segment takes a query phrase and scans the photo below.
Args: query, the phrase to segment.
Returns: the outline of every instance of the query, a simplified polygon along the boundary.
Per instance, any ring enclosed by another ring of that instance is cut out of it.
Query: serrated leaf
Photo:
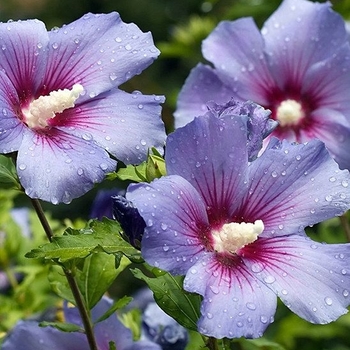
[[[11,189],[19,189],[22,187],[21,186],[18,179],[17,174],[14,163],[13,162],[9,157],[2,155],[0,155],[0,187],[2,188]]]
[[[130,303],[130,302],[133,298],[128,296],[124,296],[116,301],[107,312],[98,319],[95,323],[98,323],[103,321],[108,318],[114,313],[118,310],[124,307],[128,304]]]
[[[39,323],[40,328],[41,327],[53,327],[61,331],[66,332],[82,332],[83,334],[84,330],[81,327],[75,324],[62,322],[51,322],[43,321]]]
[[[114,256],[104,253],[98,253],[88,256],[85,260],[83,270],[77,272],[77,277],[79,288],[85,300],[87,306],[90,310],[95,306],[105,293],[119,274],[124,268],[130,264],[130,261],[124,257],[120,262],[120,264],[116,270]]]
[[[115,173],[116,178],[117,178],[123,181],[142,182],[148,181],[146,179],[146,162],[144,162],[139,165],[135,166],[131,165],[129,165],[125,168],[120,168],[116,174]]]
[[[52,242],[48,243],[30,251],[30,252],[25,255],[29,258],[39,258],[50,259],[57,262],[63,263],[73,259],[84,258],[93,253],[101,252],[105,252],[109,254],[113,254],[121,252],[131,259],[140,258],[140,253],[121,237],[119,233],[121,229],[119,224],[115,221],[104,218],[103,221],[92,221],[88,228],[77,230],[67,229],[62,236],[57,237],[53,237]]]
[[[183,290],[182,286],[184,277],[182,276],[173,276],[166,272],[162,271],[162,273],[157,273],[157,276],[151,277],[146,276],[140,269],[133,269],[132,271],[135,277],[145,281],[151,290],[153,291],[155,300],[160,307],[168,314],[175,319],[178,323],[186,328],[197,331],[197,323],[200,313],[199,313],[201,298],[199,295],[190,293]]]

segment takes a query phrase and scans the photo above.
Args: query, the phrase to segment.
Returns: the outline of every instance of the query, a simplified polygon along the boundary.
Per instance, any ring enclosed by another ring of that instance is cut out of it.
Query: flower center
[[[82,84],[74,84],[71,90],[67,89],[59,90],[50,92],[50,94],[46,96],[41,96],[37,99],[32,101],[27,108],[22,109],[26,124],[31,128],[45,128],[48,124],[48,120],[54,118],[56,113],[60,113],[67,109],[75,106],[75,101],[77,100],[84,90]]]
[[[247,223],[243,222],[239,223],[235,223],[235,222],[224,224],[220,230],[216,230],[212,231],[212,235],[214,242],[213,247],[215,251],[220,252],[226,252],[235,253],[246,245],[253,242],[257,239],[258,235],[262,233],[264,229],[264,225],[262,220],[257,220],[253,223]]]
[[[304,118],[305,115],[303,111],[302,106],[299,102],[296,101],[291,99],[287,99],[287,100],[282,101],[278,107],[276,113],[276,118],[279,123],[281,127],[294,125],[298,124],[300,120]]]

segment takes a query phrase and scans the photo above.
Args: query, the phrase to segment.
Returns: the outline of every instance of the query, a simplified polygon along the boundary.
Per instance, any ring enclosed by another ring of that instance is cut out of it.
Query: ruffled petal
[[[198,293],[203,296],[203,301],[201,305],[201,317],[198,323],[198,329],[200,333],[217,338],[224,338],[222,337],[234,338],[243,336],[249,338],[255,338],[261,336],[268,325],[273,321],[273,317],[276,311],[277,301],[276,295],[253,275],[239,258],[231,258],[230,265],[226,265],[214,256],[209,262],[205,263],[203,261],[199,262],[188,271],[184,281],[184,288],[188,291]]]
[[[237,211],[236,216],[245,218],[246,223],[261,219],[265,224],[264,236],[283,235],[298,233],[303,234],[305,227],[342,214],[349,208],[350,189],[348,185],[350,179],[348,170],[340,170],[337,164],[330,156],[323,143],[317,140],[313,140],[306,144],[290,144],[286,141],[279,141],[273,138],[268,149],[249,166],[250,174],[250,186],[240,208]]]
[[[239,193],[247,187],[246,180],[246,170],[248,165],[247,142],[247,119],[236,115],[219,118],[208,111],[207,115],[196,119],[182,128],[177,129],[174,133],[169,135],[167,141],[167,149],[165,157],[168,174],[177,174],[188,180],[197,190],[201,195],[211,213],[211,221],[230,215],[233,211],[240,197]]]
[[[221,80],[235,92],[235,98],[238,97],[244,100],[251,100],[265,106],[268,102],[267,98],[270,90],[274,88],[275,84],[266,62],[264,54],[264,43],[261,34],[252,18],[242,18],[235,21],[224,21],[219,24],[203,43],[203,56],[215,65],[216,72]]]
[[[255,242],[243,248],[242,256],[246,264],[250,266],[250,270],[263,282],[280,297],[283,302],[295,313],[310,322],[323,324],[331,322],[347,312],[346,308],[350,303],[350,271],[348,262],[350,257],[350,244],[322,244],[301,236],[293,235],[286,237],[279,237],[267,239],[259,239]]]
[[[61,349],[70,350],[85,350],[89,347],[85,335],[81,333],[65,333],[51,327],[40,327],[36,321],[19,321],[6,339],[2,345],[1,349],[4,350],[63,350]]]
[[[330,10],[330,3],[314,3],[309,1],[291,0],[287,0],[282,2],[280,6],[264,24],[262,31],[265,43],[265,49],[267,53],[272,74],[274,75],[277,84],[282,88],[287,84],[294,84],[301,87],[303,83],[307,70],[314,64],[327,58],[340,47],[346,43],[347,39],[343,20],[340,15]]]
[[[224,85],[217,75],[214,69],[209,66],[201,64],[198,64],[190,73],[186,81],[179,94],[177,102],[177,108],[174,114],[175,118],[175,127],[177,128],[183,126],[194,119],[196,117],[204,114],[208,109],[207,105],[208,101],[214,101],[219,104],[223,104],[229,101],[233,97],[234,93],[230,87]]]
[[[47,47],[49,39],[45,26],[41,21],[35,20],[27,20],[14,22],[0,23],[0,40],[1,44],[0,57],[0,67],[8,77],[17,91],[21,91],[23,102],[28,98],[33,97],[33,94],[42,83],[42,78],[45,72],[47,56]]]
[[[312,114],[317,115],[318,122],[314,124],[313,132],[313,136],[325,142],[327,148],[339,165],[340,169],[350,169],[350,130],[349,126],[345,126],[342,122],[344,119],[344,115],[340,114],[340,113],[333,110],[323,109],[319,109]]]
[[[12,83],[4,73],[0,71],[0,153],[8,153],[13,152],[18,150],[21,144],[24,130],[26,128],[23,124],[18,117],[18,110],[20,103],[17,93]]]
[[[309,68],[305,77],[304,77],[301,89],[301,94],[305,96],[309,95],[317,103],[314,112],[317,117],[316,108],[325,108],[343,113],[347,119],[348,125],[350,124],[350,119],[349,115],[350,111],[350,101],[348,97],[350,94],[350,71],[349,67],[350,53],[350,46],[347,44],[338,49],[332,56],[322,61],[318,62]]]
[[[163,269],[175,274],[185,274],[190,266],[205,253],[203,243],[205,239],[204,235],[205,230],[208,226],[208,220],[203,200],[195,189],[184,179],[175,175],[161,178],[152,182],[151,184],[139,184],[129,186],[126,198],[132,201],[138,209],[140,214],[146,222],[146,226],[142,241],[142,255],[149,264]]]
[[[149,148],[156,147],[162,153],[166,137],[163,123],[161,119],[161,108],[160,103],[164,102],[164,98],[160,96],[151,96],[143,95],[138,92],[131,94],[116,89],[107,93],[99,95],[98,98],[92,99],[78,105],[74,108],[68,109],[63,113],[52,120],[50,125],[62,130],[67,133],[77,136],[86,140],[94,140],[95,142],[117,158],[127,164],[138,164],[146,159]]]
[[[94,184],[102,181],[106,173],[115,170],[116,162],[109,157],[106,151],[90,142],[70,136],[61,132],[57,132],[52,129],[51,133],[43,134],[35,133],[28,129],[24,134],[22,143],[18,153],[17,164],[17,170],[20,181],[25,190],[27,195],[32,198],[38,198],[56,204],[60,202],[68,203],[73,199],[78,197],[84,194],[92,188]]]
[[[80,100],[94,97],[128,80],[133,76],[140,73],[152,63],[159,53],[158,49],[153,44],[151,33],[144,33],[134,24],[127,24],[122,21],[118,13],[114,12],[109,14],[87,14],[75,21],[58,29],[49,32],[50,41],[48,66],[45,78],[46,86],[45,91],[49,91],[65,88],[71,88],[76,83],[82,84],[86,93]]]

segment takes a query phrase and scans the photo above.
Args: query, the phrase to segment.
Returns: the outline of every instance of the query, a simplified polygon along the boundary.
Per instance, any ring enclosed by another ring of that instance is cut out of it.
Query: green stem
[[[98,350],[97,344],[94,336],[92,323],[82,295],[80,291],[74,275],[71,270],[67,269],[66,267],[62,266],[64,273],[70,287],[82,320],[87,338],[89,344],[90,350]],[[42,225],[48,239],[52,243],[53,236],[53,232],[48,222],[39,200],[37,199],[31,199],[33,206]]]
[[[346,213],[339,217],[340,219],[340,221],[346,235],[348,242],[350,242],[350,226],[349,221],[347,217],[347,213]]]
[[[4,267],[4,272],[5,272],[8,279],[13,290],[15,290],[18,285],[18,283],[15,275],[11,269],[12,268],[6,267]]]
[[[209,349],[212,350],[219,350],[218,343],[216,338],[211,337],[209,338],[208,339],[207,344],[206,344]]]
[[[53,232],[48,222],[46,217],[39,200],[35,198],[33,199],[32,197],[31,201],[33,206],[42,225],[47,237],[50,242],[52,242],[53,234]]]

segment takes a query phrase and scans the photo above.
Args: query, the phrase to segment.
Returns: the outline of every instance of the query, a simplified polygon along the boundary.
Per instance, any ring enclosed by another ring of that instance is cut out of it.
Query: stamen
[[[236,253],[240,249],[246,245],[255,241],[258,237],[258,235],[262,233],[264,229],[264,225],[262,220],[257,220],[253,223],[235,223],[235,222],[224,224],[220,230],[212,231],[212,235],[214,242],[213,247],[215,251],[220,252],[225,252]]]
[[[23,109],[22,112],[24,115],[26,124],[31,128],[44,128],[48,125],[47,121],[50,119],[55,117],[56,113],[61,113],[66,109],[71,108],[75,106],[75,101],[77,100],[84,90],[82,84],[74,84],[71,90],[67,89],[59,90],[50,92],[50,94],[46,96],[41,96],[37,99],[32,101],[27,108]]]
[[[287,99],[287,100],[282,101],[278,107],[276,113],[276,118],[279,123],[281,127],[287,126],[294,125],[298,124],[300,120],[304,118],[305,115],[303,111],[302,106],[299,102],[296,101],[291,99]]]

